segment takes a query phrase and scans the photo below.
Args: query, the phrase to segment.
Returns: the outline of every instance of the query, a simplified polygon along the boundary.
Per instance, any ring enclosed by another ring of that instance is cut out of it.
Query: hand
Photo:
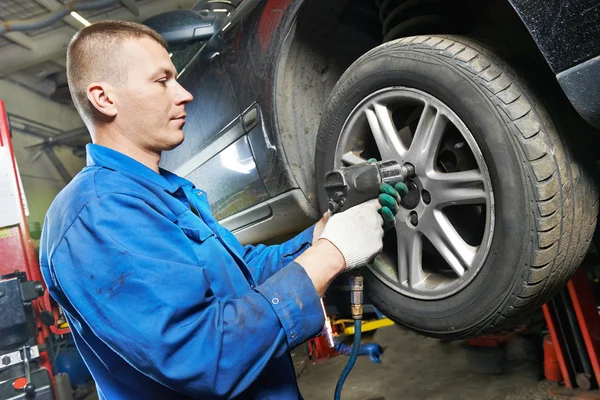
[[[315,225],[313,232],[313,237],[312,244],[314,245],[320,237],[322,233],[329,218],[329,212],[325,212],[322,217]]]
[[[382,207],[378,211],[382,217],[384,222],[384,231],[391,229],[395,224],[395,216],[398,212],[400,200],[408,193],[408,188],[402,181],[393,186],[387,183],[381,184],[379,189],[380,193],[378,199]],[[313,236],[312,245],[314,245],[320,237],[329,219],[330,213],[326,211],[315,225],[313,232]]]
[[[331,282],[335,277],[345,270],[345,260],[341,253],[332,243],[327,240],[317,240],[316,243],[300,255],[294,261],[302,266],[311,280],[319,296],[323,296]]]
[[[384,221],[384,230],[386,231],[395,226],[395,217],[397,213],[401,199],[408,194],[408,187],[402,182],[398,182],[393,186],[387,183],[382,183],[379,188],[380,193],[378,198],[380,203],[383,206],[378,210]],[[367,162],[372,163],[378,160],[374,158],[370,158]]]
[[[345,271],[350,270],[365,265],[375,257],[383,249],[383,218],[377,211],[382,207],[378,199],[374,199],[353,207],[343,212],[330,216],[321,236],[320,239],[325,239],[332,243],[339,251],[342,255],[346,264]]]
[[[384,232],[394,227],[395,223],[395,217],[398,212],[401,199],[408,193],[408,188],[402,181],[393,186],[387,183],[382,183],[379,188],[380,192],[378,199],[382,207],[378,211],[382,217],[384,222]]]

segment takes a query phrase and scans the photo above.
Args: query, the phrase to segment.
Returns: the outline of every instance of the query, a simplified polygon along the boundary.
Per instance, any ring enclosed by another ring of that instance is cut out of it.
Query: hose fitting
[[[363,316],[363,279],[362,275],[358,274],[353,274],[350,278],[351,312],[353,320],[361,320]]]

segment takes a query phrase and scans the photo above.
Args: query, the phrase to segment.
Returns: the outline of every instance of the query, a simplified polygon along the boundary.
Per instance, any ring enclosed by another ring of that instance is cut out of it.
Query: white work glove
[[[320,239],[328,239],[342,254],[346,263],[346,271],[366,265],[370,261],[378,254],[382,251],[383,243],[384,230],[382,226],[384,221],[377,210],[382,207],[378,199],[374,199],[353,207],[345,211],[331,216],[326,224]]]

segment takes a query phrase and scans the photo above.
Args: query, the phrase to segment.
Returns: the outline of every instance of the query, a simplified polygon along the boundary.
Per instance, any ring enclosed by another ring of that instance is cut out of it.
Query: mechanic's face
[[[175,148],[182,143],[184,136],[182,129],[185,123],[185,105],[193,100],[193,96],[176,81],[176,70],[165,48],[150,38],[135,39],[123,42],[123,50],[127,60],[128,77],[125,84],[117,89],[118,93],[117,107],[118,111],[116,118],[121,130],[142,150],[157,153]]]

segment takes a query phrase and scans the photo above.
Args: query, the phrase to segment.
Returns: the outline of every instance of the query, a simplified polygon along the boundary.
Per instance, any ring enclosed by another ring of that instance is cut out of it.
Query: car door
[[[162,155],[161,166],[186,178],[207,193],[216,219],[222,219],[266,200],[269,196],[258,172],[247,134],[257,123],[257,112],[250,107],[245,113],[240,109],[229,78],[222,64],[220,36],[216,35],[211,40],[201,45],[199,50],[181,70],[177,80],[194,96],[194,100],[186,107],[187,119],[184,127],[185,141],[177,148]],[[193,54],[193,49],[188,48],[183,50]]]

